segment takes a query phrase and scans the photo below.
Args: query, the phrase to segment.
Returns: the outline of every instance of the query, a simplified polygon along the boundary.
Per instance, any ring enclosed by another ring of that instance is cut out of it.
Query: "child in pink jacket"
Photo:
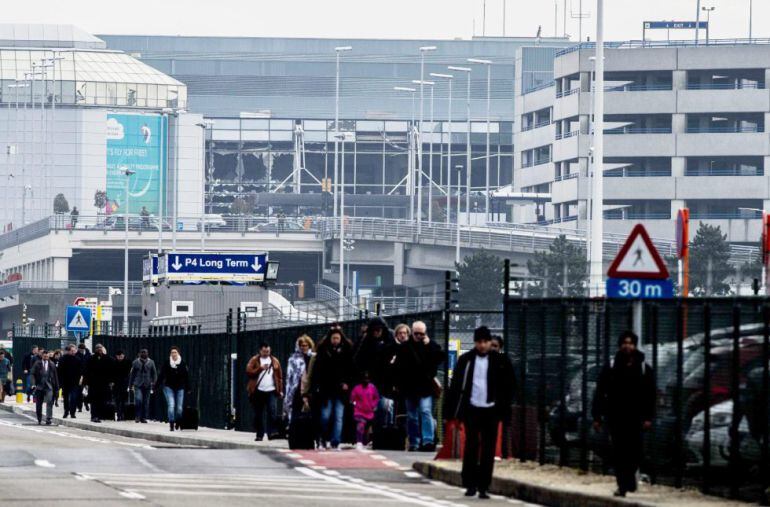
[[[354,406],[354,418],[356,422],[357,446],[360,449],[365,443],[367,434],[372,424],[379,401],[380,397],[377,389],[370,381],[368,372],[364,373],[362,383],[355,386],[351,392],[350,399]]]

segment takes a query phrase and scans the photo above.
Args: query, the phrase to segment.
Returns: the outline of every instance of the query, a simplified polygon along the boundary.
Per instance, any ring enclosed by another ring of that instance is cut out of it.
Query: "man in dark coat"
[[[491,348],[491,333],[485,325],[474,330],[474,348],[460,356],[453,372],[452,382],[445,399],[444,413],[447,420],[461,420],[465,428],[465,444],[462,471],[463,485],[466,489],[466,496],[473,496],[478,492],[480,498],[485,499],[489,498],[487,492],[492,478],[499,423],[508,418],[515,388],[515,377],[511,363],[505,355],[493,352]]]
[[[44,403],[46,407],[46,425],[51,425],[52,419],[52,411],[54,400],[54,396],[58,393],[59,387],[59,382],[56,368],[50,359],[48,351],[43,350],[40,359],[34,363],[31,370],[31,374],[33,381],[33,389],[35,393],[36,411],[38,425],[42,424],[42,408]]]
[[[637,488],[636,473],[641,463],[643,439],[643,431],[651,429],[655,408],[656,391],[653,372],[645,362],[645,355],[637,349],[638,338],[632,331],[625,331],[620,336],[618,342],[619,349],[613,361],[602,369],[599,377],[593,402],[592,412],[595,430],[600,430],[603,422],[607,424],[611,441],[613,461],[618,488],[614,495],[622,497],[629,492],[635,492]]]
[[[444,360],[444,354],[440,346],[427,335],[427,327],[423,321],[415,321],[412,326],[412,339],[403,344],[398,351],[396,360],[399,365],[400,377],[399,393],[404,397],[407,413],[407,429],[410,451],[416,451],[431,452],[435,451],[435,426],[433,416],[433,398],[438,395],[437,390],[436,377],[439,364]]]
[[[359,377],[365,372],[368,372],[371,381],[380,391],[383,387],[384,363],[384,350],[393,343],[393,336],[385,321],[382,317],[378,316],[370,319],[366,327],[366,332],[356,346],[354,357],[355,364]]]
[[[124,410],[128,395],[128,385],[132,364],[130,360],[126,359],[124,351],[120,350],[115,354],[114,362],[113,395],[115,401],[116,415],[117,420],[121,421],[125,419],[124,414]]]
[[[82,370],[84,373],[88,362],[88,360],[92,355],[90,351],[86,346],[85,343],[80,343],[77,348],[77,353],[76,357],[81,361]],[[87,411],[89,410],[89,405],[88,401],[84,399],[82,387],[79,391],[77,403],[77,411],[82,413],[83,406],[84,404]]]
[[[64,418],[70,417],[74,419],[77,406],[78,399],[80,395],[80,384],[83,373],[83,363],[77,356],[77,350],[74,344],[69,344],[66,348],[66,352],[62,357],[58,366],[58,374],[63,396],[64,410]]]
[[[22,368],[26,384],[25,386],[27,395],[27,402],[30,402],[31,397],[33,390],[33,386],[31,372],[32,367],[39,357],[38,354],[38,345],[33,345],[29,354],[25,355],[22,361]]]
[[[84,376],[84,384],[88,386],[88,395],[91,407],[91,421],[97,423],[101,423],[101,418],[105,412],[105,405],[109,398],[114,377],[114,361],[106,353],[105,348],[100,344],[96,344],[94,353],[87,361]]]

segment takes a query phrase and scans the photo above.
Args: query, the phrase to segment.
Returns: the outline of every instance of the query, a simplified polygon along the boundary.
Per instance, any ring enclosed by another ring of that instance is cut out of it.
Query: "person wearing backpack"
[[[251,358],[247,365],[246,372],[249,379],[247,388],[250,401],[254,409],[256,426],[256,441],[262,441],[266,434],[269,440],[278,437],[276,421],[278,410],[278,400],[283,397],[283,375],[279,360],[271,354],[271,349],[268,343],[260,343],[259,353]]]

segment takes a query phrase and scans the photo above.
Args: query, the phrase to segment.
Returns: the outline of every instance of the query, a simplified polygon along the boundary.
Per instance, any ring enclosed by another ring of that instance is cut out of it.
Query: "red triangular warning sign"
[[[646,230],[642,224],[637,224],[632,231],[610,267],[607,274],[608,278],[666,279],[669,277],[668,269],[653,244]]]

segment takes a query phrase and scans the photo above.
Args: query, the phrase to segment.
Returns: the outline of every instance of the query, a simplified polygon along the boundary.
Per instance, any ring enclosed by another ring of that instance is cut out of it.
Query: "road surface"
[[[464,497],[461,489],[425,479],[408,468],[419,455],[393,452],[383,453],[348,450],[339,452],[226,450],[181,447],[55,426],[41,426],[27,417],[0,411],[0,488],[3,507],[30,506],[157,506],[186,507],[223,505],[229,507],[261,505],[330,507],[359,506],[375,507],[410,505],[428,507],[455,507],[479,504],[492,506],[529,504],[499,497],[484,501]]]

